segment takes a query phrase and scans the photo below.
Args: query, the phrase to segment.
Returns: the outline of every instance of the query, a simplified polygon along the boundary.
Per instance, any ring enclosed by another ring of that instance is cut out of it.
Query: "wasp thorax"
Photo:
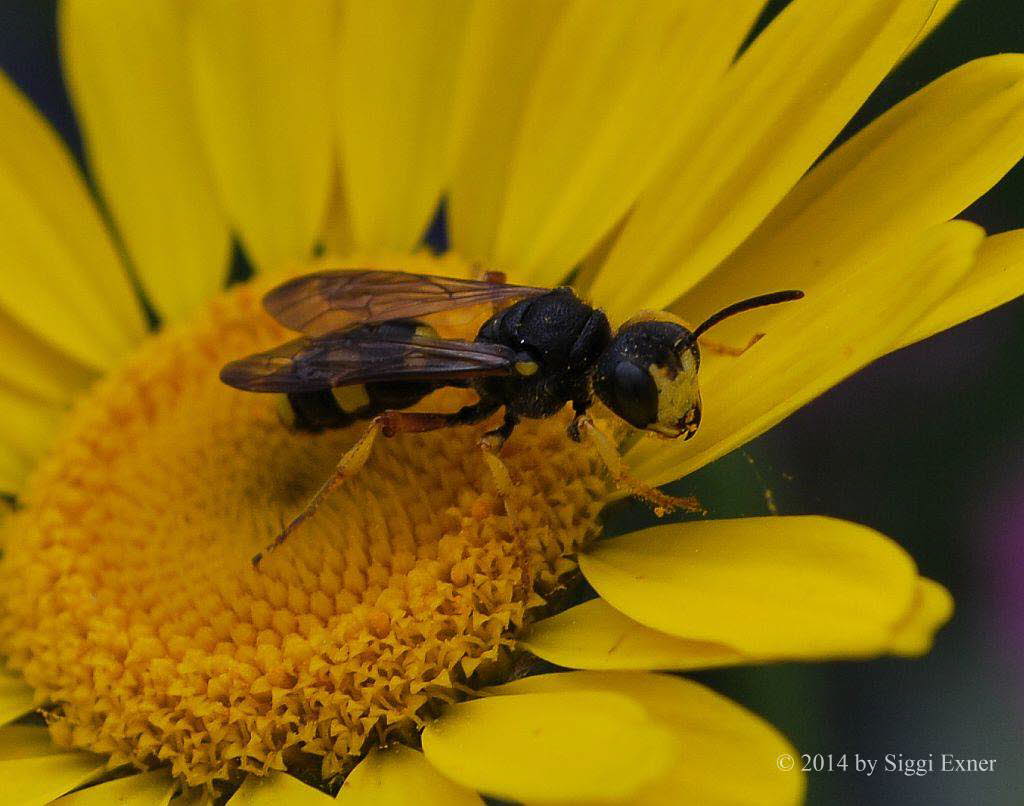
[[[697,379],[700,357],[690,331],[679,323],[668,321],[643,320],[625,324],[618,332],[598,363],[594,377],[594,392],[617,415],[635,427],[651,431],[666,437],[693,436],[700,422],[700,398]]]

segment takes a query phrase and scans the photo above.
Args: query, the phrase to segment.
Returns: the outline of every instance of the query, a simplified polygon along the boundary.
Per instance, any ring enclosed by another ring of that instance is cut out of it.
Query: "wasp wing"
[[[219,374],[223,382],[236,388],[258,392],[304,392],[372,382],[405,381],[427,381],[441,383],[491,375],[513,374],[515,355],[511,349],[500,345],[419,337],[382,339],[354,336],[343,332],[316,339],[304,338],[293,340],[271,350],[228,363]]]
[[[441,311],[544,294],[549,289],[492,282],[381,270],[328,270],[305,275],[287,281],[268,292],[263,301],[265,309],[279,322],[289,328],[314,337],[342,329],[356,322],[379,322],[393,319],[414,318]]]

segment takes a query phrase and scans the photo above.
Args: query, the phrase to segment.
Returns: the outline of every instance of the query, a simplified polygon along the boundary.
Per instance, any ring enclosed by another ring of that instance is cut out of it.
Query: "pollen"
[[[486,425],[377,440],[368,464],[256,570],[249,561],[297,512],[363,430],[363,426],[315,435],[292,432],[279,421],[276,396],[238,392],[219,383],[218,370],[225,362],[290,338],[259,307],[263,287],[241,286],[219,297],[197,321],[158,334],[79,402],[53,452],[31,479],[18,511],[6,521],[5,555],[0,563],[0,652],[35,690],[56,742],[109,755],[110,765],[165,766],[188,785],[205,785],[277,769],[313,768],[325,782],[345,773],[371,747],[394,740],[416,744],[419,730],[444,705],[508,669],[515,638],[575,568],[574,554],[596,533],[609,486],[595,454],[565,438],[566,416],[522,424],[501,453],[515,486],[507,501],[499,496],[476,443]],[[418,408],[449,411],[470,399],[463,389],[428,396]]]

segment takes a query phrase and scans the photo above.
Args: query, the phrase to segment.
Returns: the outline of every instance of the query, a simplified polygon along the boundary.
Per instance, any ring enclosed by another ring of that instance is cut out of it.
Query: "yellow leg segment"
[[[649,503],[658,518],[677,509],[694,513],[707,514],[697,499],[692,497],[682,498],[668,495],[646,484],[632,476],[612,440],[600,430],[589,416],[578,417],[580,433],[589,438],[594,446],[600,458],[607,468],[616,486]]]
[[[744,347],[737,347],[706,338],[705,336],[701,336],[698,341],[699,344],[702,349],[715,354],[737,357],[742,355],[762,338],[766,334],[762,333],[755,333]]]
[[[699,336],[698,343],[702,350],[715,354],[736,357],[742,356],[748,350],[765,336],[765,333],[758,332],[753,335],[745,346],[741,347],[734,346],[709,338],[705,335]],[[693,332],[694,326],[687,321],[678,317],[671,317],[680,324]]]
[[[515,499],[516,489],[507,465],[498,455],[506,440],[506,436],[492,432],[483,436],[478,443],[482,456],[494,483],[498,495],[502,502],[509,525],[509,530],[520,552],[527,552],[526,534]]]
[[[284,543],[299,526],[314,515],[325,498],[350,478],[357,474],[367,461],[376,438],[381,429],[381,424],[375,419],[359,439],[342,457],[331,475],[312,496],[302,511],[292,519],[270,544],[252,558],[253,565],[258,568],[263,557]]]
[[[508,468],[498,455],[501,446],[495,446],[484,439],[479,442],[482,455],[495,484],[498,494],[505,500],[507,509],[513,488],[513,483]]]

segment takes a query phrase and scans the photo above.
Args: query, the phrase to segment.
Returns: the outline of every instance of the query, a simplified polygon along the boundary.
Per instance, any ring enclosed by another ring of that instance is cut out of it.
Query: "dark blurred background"
[[[760,439],[688,480],[720,516],[761,513],[764,486],[771,488],[783,513],[822,513],[862,522],[895,538],[914,555],[923,573],[944,583],[956,597],[957,611],[952,623],[939,634],[934,652],[922,659],[787,665],[722,671],[698,676],[767,717],[790,737],[801,753],[854,754],[879,759],[890,753],[913,759],[950,753],[961,758],[996,758],[995,772],[914,777],[878,772],[869,777],[851,771],[810,774],[809,804],[873,804],[1024,804],[1024,302],[1018,301],[880,361],[817,400]],[[946,22],[879,87],[843,137],[948,69],[978,56],[1024,49],[1024,2],[1020,0],[964,0]],[[57,66],[53,0],[0,0],[0,64],[52,121],[80,158],[82,147]],[[993,233],[1024,226],[1024,166],[1019,166],[996,188],[962,214]],[[613,515],[618,526],[634,526],[647,517],[643,511],[626,504]],[[762,23],[786,4],[770,2]]]

